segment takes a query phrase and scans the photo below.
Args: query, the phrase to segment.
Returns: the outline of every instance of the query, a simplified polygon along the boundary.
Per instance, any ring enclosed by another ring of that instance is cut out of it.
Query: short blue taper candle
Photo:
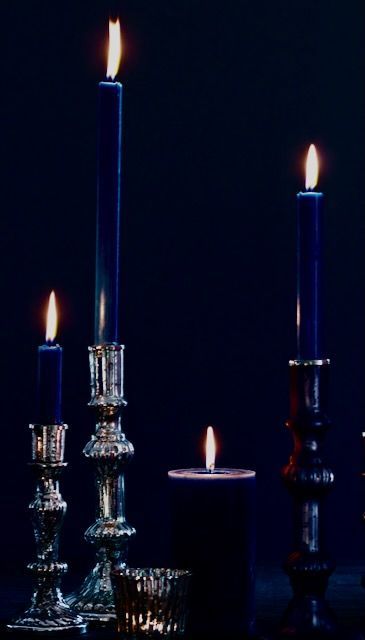
[[[46,343],[38,348],[37,400],[36,417],[35,422],[43,425],[62,424],[62,347],[55,343],[56,325],[57,321],[56,317],[50,320],[50,313],[56,314],[54,293],[51,292],[48,314],[47,327]],[[53,332],[49,329],[49,325],[53,320],[54,330]]]

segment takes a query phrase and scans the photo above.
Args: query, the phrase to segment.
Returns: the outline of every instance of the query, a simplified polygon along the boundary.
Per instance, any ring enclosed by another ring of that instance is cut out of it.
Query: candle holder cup
[[[33,593],[30,607],[20,616],[7,626],[8,630],[18,632],[38,632],[54,634],[64,632],[83,633],[86,629],[86,624],[81,616],[70,607],[64,599],[60,587],[61,577],[67,570],[67,564],[58,560],[59,534],[67,507],[59,491],[59,476],[63,469],[68,464],[64,462],[65,434],[68,426],[64,424],[43,425],[31,423],[32,437],[32,460],[31,464],[36,476],[36,490],[34,499],[29,505],[37,547],[36,561],[29,564],[28,568],[36,578],[36,587]]]
[[[90,526],[85,533],[85,540],[96,547],[96,564],[79,589],[67,597],[67,602],[87,620],[97,623],[115,622],[116,616],[110,574],[113,568],[124,569],[126,566],[127,549],[130,538],[135,535],[135,529],[128,524],[125,517],[124,470],[134,454],[133,446],[126,438],[121,426],[121,410],[126,404],[123,393],[123,346],[115,344],[102,345],[89,347],[89,358],[91,381],[91,400],[89,404],[96,414],[96,432],[84,448],[83,454],[94,463],[95,469],[97,496],[97,517],[95,523]]]
[[[335,618],[325,598],[328,580],[334,569],[334,564],[323,549],[323,500],[334,483],[334,474],[323,461],[322,456],[323,441],[330,424],[327,414],[327,404],[329,373],[329,360],[296,360],[290,362],[290,418],[285,425],[292,431],[294,439],[294,449],[289,462],[282,470],[283,480],[294,500],[294,550],[289,556],[284,567],[290,579],[293,592],[293,597],[283,618],[280,630],[280,638],[324,638],[337,636],[337,626]]]
[[[111,571],[116,607],[118,631],[124,638],[131,638],[135,639],[153,637],[170,639],[184,636],[187,612],[188,592],[190,584],[191,572],[187,570],[163,569],[125,569]]]

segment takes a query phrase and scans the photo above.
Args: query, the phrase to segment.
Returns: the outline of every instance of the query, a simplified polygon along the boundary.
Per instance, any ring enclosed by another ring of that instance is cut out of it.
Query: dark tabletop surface
[[[341,630],[340,635],[341,640],[358,640],[362,617],[365,615],[365,592],[360,585],[362,571],[359,567],[339,567],[331,579],[328,591],[328,599],[337,615]],[[287,577],[281,572],[280,568],[260,568],[257,573],[257,584],[256,588],[257,608],[258,638],[270,640],[275,637],[275,630],[282,614],[290,597],[290,590]],[[0,605],[1,627],[0,637],[4,636],[6,623],[19,612],[29,603],[31,583],[28,577],[8,577],[1,577],[0,584]],[[113,640],[116,636],[115,632],[107,628],[91,629],[82,636],[86,640]],[[24,634],[12,633],[7,636],[13,639],[21,637],[34,638],[33,634]],[[64,583],[66,593],[73,582],[70,578],[65,578]],[[77,637],[68,634],[68,638]]]

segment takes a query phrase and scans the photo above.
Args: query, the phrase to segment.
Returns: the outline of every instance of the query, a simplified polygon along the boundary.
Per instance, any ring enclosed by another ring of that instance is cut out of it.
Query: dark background
[[[93,342],[93,319],[97,84],[104,76],[109,9],[121,15],[124,49],[120,78],[125,87],[121,335],[126,349],[126,432],[137,452],[127,474],[127,515],[139,534],[130,549],[131,564],[165,565],[169,514],[166,475],[168,469],[202,464],[204,432],[208,423],[214,426],[220,442],[218,464],[256,469],[258,482],[258,563],[280,564],[290,547],[290,501],[281,485],[279,471],[291,451],[291,437],[283,427],[288,405],[288,358],[295,356],[295,193],[304,186],[303,163],[309,142],[317,143],[321,159],[320,185],[326,196],[326,347],[332,362],[331,415],[335,426],[327,438],[327,458],[336,471],[337,484],[328,504],[328,544],[338,561],[363,563],[365,556],[361,515],[365,507],[359,474],[365,465],[360,434],[364,428],[364,375],[365,67],[365,31],[363,1],[287,0],[252,2],[245,0],[125,0],[113,5],[97,0],[52,2],[2,0],[0,8],[0,58],[1,74],[0,137],[1,231],[0,235],[1,349],[0,563],[2,572],[22,572],[34,549],[27,507],[34,487],[28,466],[31,438],[26,425],[33,420],[37,346],[43,342],[45,306],[51,287],[56,289],[60,311],[59,341],[64,346],[64,418],[71,428],[67,436],[67,468],[62,479],[62,492],[69,505],[62,535],[62,556],[76,573],[90,566],[94,554],[83,541],[83,531],[94,519],[93,472],[80,453],[95,426],[87,405],[89,394],[87,346]]]

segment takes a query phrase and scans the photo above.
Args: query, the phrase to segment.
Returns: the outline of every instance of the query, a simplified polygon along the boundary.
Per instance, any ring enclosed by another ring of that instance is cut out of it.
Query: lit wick
[[[118,18],[115,22],[109,20],[109,40],[108,57],[107,70],[106,77],[113,81],[118,72],[119,67],[122,53],[122,47],[121,38],[120,23]]]
[[[308,192],[314,190],[317,185],[319,168],[318,158],[315,145],[311,144],[308,151],[306,163],[306,176],[305,187]]]
[[[46,330],[46,343],[50,344],[54,343],[57,331],[57,312],[55,294],[53,290],[50,295],[49,300],[47,315]]]
[[[206,469],[208,473],[212,473],[215,469],[215,464],[216,448],[213,428],[210,425],[207,429],[206,446]]]

